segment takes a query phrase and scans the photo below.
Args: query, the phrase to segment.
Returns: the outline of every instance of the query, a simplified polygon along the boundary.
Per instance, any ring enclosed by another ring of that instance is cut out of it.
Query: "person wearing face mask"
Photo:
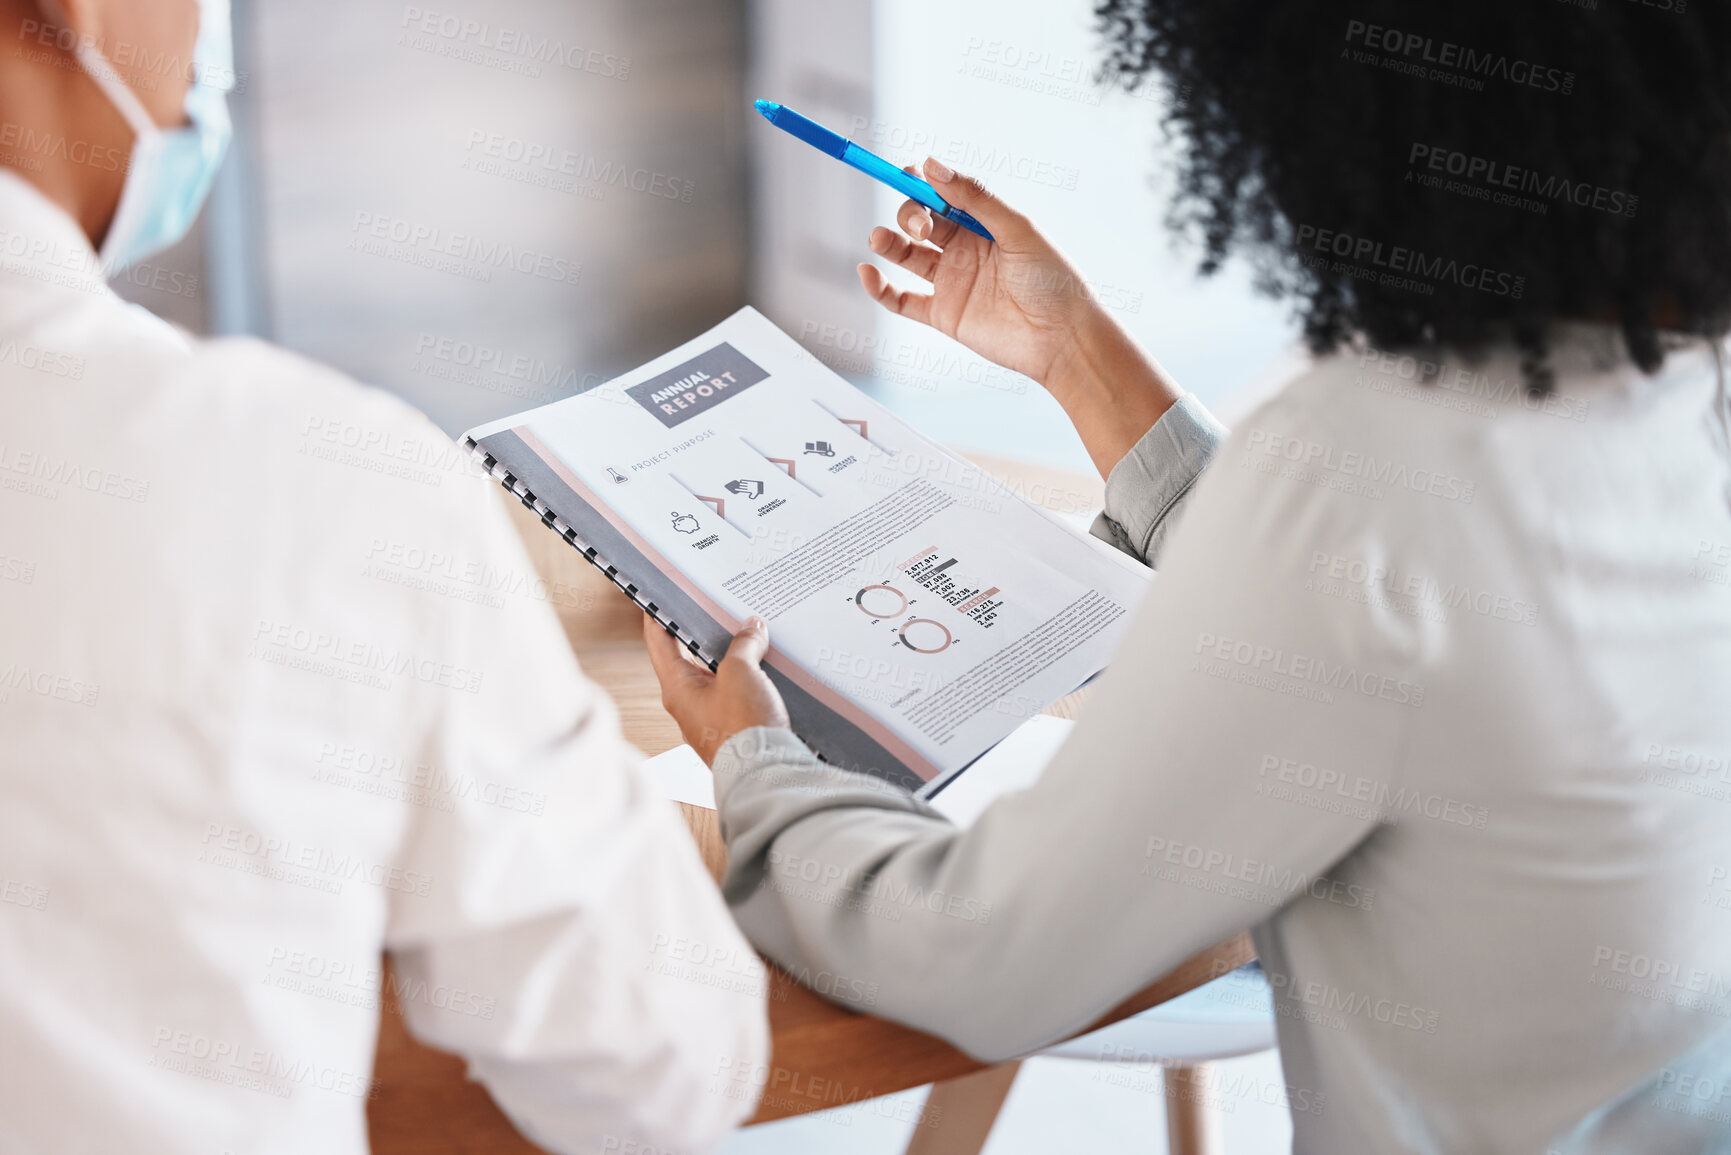
[[[0,618],[0,1151],[362,1152],[379,1005],[395,1000],[420,1038],[458,1053],[525,1134],[552,1151],[706,1149],[751,1110],[750,1099],[715,1093],[717,1069],[757,1069],[768,1053],[762,990],[720,965],[714,982],[687,973],[690,960],[752,960],[675,813],[648,782],[607,697],[580,673],[493,486],[431,423],[395,399],[257,341],[199,342],[113,295],[103,278],[178,240],[196,217],[229,139],[224,93],[233,79],[226,0],[0,0]]]

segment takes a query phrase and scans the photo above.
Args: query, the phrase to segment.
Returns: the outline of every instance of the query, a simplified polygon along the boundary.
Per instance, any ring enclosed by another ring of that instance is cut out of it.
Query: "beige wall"
[[[742,0],[460,0],[411,4],[348,0],[252,0],[254,63],[249,92],[256,120],[257,202],[270,331],[278,342],[405,395],[451,431],[574,391],[681,341],[744,303],[748,244],[744,157],[746,45]],[[533,164],[486,154],[492,140],[507,152],[542,150]]]

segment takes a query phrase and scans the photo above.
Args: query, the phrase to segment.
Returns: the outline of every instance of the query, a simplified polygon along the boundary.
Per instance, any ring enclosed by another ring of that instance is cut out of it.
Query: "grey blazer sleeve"
[[[1279,639],[1282,652],[1348,669],[1396,669],[1386,631],[1359,603],[1306,593],[1301,540],[1326,492],[1307,486],[1269,487],[1261,474],[1231,469],[1197,490],[1193,525],[1164,560],[1158,592],[1144,603],[1073,733],[1033,788],[997,799],[971,828],[960,829],[903,790],[821,764],[790,731],[754,727],[727,740],[713,764],[721,829],[730,851],[723,894],[753,944],[821,993],[843,1004],[930,1031],[989,1061],[1021,1055],[1084,1027],[1113,1004],[1200,950],[1331,887],[1322,875],[1377,827],[1374,812],[1298,805],[1266,790],[1271,753],[1379,781],[1391,772],[1403,708],[1367,694],[1276,693],[1233,663],[1245,639]],[[1137,546],[1148,548],[1215,446],[1202,419],[1182,411],[1116,472],[1111,513]],[[1161,470],[1158,459],[1169,451],[1188,456],[1194,468]]]
[[[1105,508],[1089,529],[1093,535],[1151,566],[1176,524],[1195,482],[1215,457],[1228,432],[1192,393],[1184,395],[1161,418],[1114,468],[1106,483]]]

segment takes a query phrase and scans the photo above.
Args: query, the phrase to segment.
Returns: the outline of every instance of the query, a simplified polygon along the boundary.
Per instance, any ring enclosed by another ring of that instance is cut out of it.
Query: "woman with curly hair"
[[[1718,5],[1469,2],[1433,5],[1105,0],[1099,10],[1118,78],[1163,83],[1182,168],[1171,223],[1201,238],[1207,270],[1242,252],[1302,319],[1312,364],[1228,434],[1082,292],[1083,280],[1026,219],[974,182],[928,160],[923,173],[997,237],[993,245],[909,203],[869,247],[932,285],[909,293],[862,265],[863,285],[879,302],[1041,382],[1066,409],[1108,484],[1097,532],[1162,575],[1073,734],[1035,788],[999,799],[971,829],[957,830],[921,802],[815,760],[793,734],[758,665],[768,632],[754,621],[714,676],[683,661],[666,636],[649,635],[670,710],[713,767],[730,860],[725,892],[748,935],[776,960],[877,983],[877,1012],[941,1035],[987,1060],[1021,1055],[1075,1031],[1197,950],[1249,928],[1273,990],[1287,1083],[1325,1096],[1326,1110],[1295,1117],[1295,1149],[1310,1152],[1698,1152],[1731,1146],[1731,430],[1721,359],[1731,302],[1731,15]],[[912,893],[972,900],[903,903],[886,919],[878,898]]]

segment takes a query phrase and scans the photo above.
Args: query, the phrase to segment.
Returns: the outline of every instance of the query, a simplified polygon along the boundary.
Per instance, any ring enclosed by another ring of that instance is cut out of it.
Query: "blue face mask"
[[[76,50],[79,61],[134,131],[135,139],[122,196],[98,258],[107,274],[173,245],[187,234],[200,210],[223,159],[232,131],[225,99],[234,82],[229,0],[199,0],[200,22],[192,63],[195,72],[184,106],[190,124],[169,130],[159,127],[95,44],[82,39]]]

